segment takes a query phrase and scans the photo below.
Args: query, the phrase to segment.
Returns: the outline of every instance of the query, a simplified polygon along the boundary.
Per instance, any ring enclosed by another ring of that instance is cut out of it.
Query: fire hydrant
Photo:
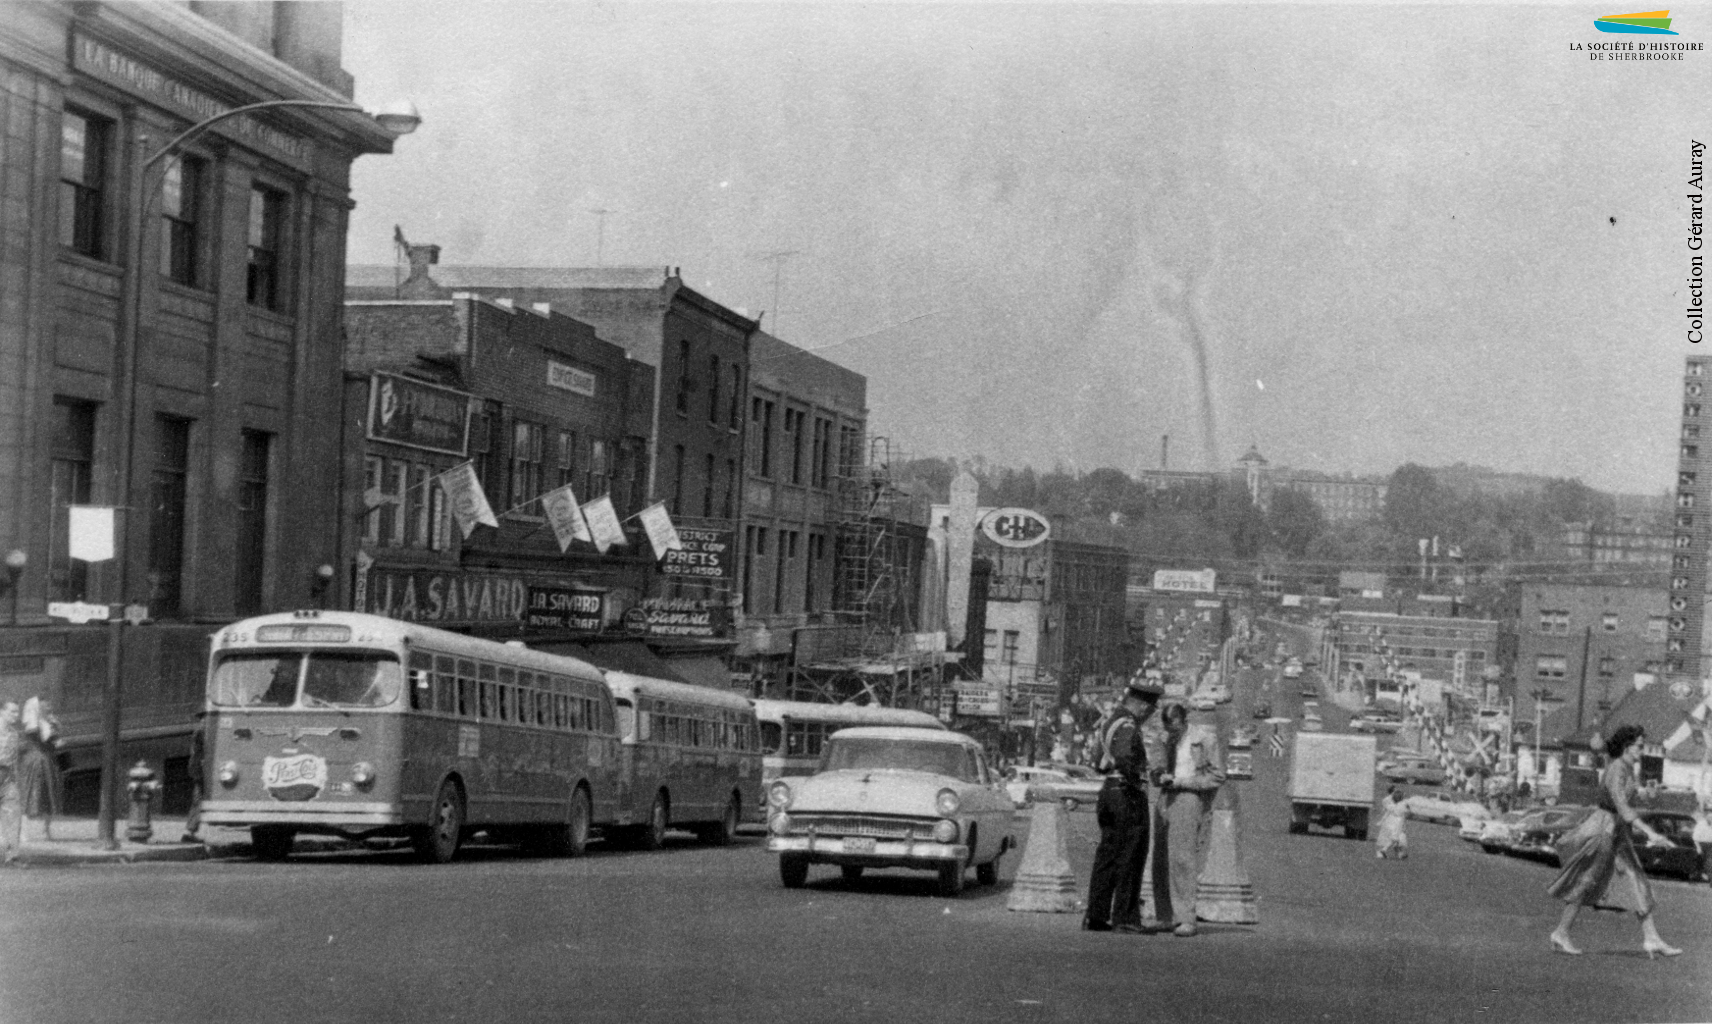
[[[161,787],[156,775],[146,762],[140,760],[128,773],[129,813],[125,838],[130,842],[147,843],[152,835],[151,815],[153,802]]]

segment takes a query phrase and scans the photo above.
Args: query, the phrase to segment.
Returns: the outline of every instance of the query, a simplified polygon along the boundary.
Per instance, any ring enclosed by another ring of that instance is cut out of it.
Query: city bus
[[[617,710],[620,756],[618,825],[632,844],[647,849],[659,849],[668,828],[684,828],[696,833],[705,843],[728,844],[745,818],[744,808],[761,808],[761,759],[757,721],[748,699],[736,693],[612,670],[604,674]]]
[[[943,730],[947,728],[936,716],[920,711],[862,705],[756,699],[751,701],[760,725],[763,780],[763,790],[778,778],[810,775],[816,770],[825,738],[840,729],[851,726],[909,726]]]
[[[209,825],[249,828],[258,859],[287,857],[297,833],[331,834],[357,839],[405,835],[421,859],[441,864],[454,858],[465,835],[476,831],[568,856],[582,854],[592,827],[616,824],[620,811],[620,747],[614,701],[598,669],[582,661],[362,613],[300,611],[251,618],[225,627],[213,636],[206,697],[207,772],[202,820]]]

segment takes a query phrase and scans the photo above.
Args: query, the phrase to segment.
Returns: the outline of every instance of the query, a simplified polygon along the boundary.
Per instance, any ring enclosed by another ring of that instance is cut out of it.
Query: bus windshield
[[[947,776],[966,781],[975,781],[973,760],[959,744],[865,737],[856,739],[834,736],[828,741],[821,765],[821,771],[885,769],[924,772]]]
[[[213,704],[224,707],[381,707],[395,702],[403,690],[403,676],[398,658],[383,652],[312,651],[308,652],[236,654],[222,659],[215,669],[210,688]]]

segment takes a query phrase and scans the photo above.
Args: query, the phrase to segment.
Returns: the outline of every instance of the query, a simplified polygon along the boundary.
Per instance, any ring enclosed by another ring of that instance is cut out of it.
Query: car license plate
[[[853,838],[842,839],[842,850],[846,853],[874,853],[876,849],[876,840],[872,838]]]

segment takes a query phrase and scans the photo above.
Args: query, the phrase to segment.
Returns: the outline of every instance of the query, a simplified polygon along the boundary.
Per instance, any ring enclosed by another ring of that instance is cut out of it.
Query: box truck
[[[1376,744],[1373,736],[1298,731],[1295,739],[1288,794],[1292,812],[1289,832],[1304,833],[1310,824],[1324,828],[1342,828],[1346,836],[1364,840],[1368,832],[1370,812],[1374,801]]]

